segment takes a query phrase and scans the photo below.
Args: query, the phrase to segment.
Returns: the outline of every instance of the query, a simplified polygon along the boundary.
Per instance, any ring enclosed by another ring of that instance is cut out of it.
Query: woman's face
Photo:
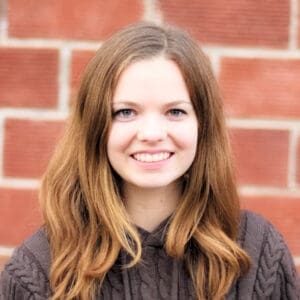
[[[160,188],[176,182],[190,167],[194,159],[197,146],[198,124],[185,82],[178,66],[171,60],[161,57],[143,60],[131,64],[123,71],[117,84],[113,99],[113,119],[107,147],[109,160],[113,168],[123,180],[125,185],[129,184],[143,188]]]

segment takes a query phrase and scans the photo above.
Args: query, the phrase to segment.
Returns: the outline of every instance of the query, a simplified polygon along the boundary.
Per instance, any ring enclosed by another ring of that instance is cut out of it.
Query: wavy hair
[[[130,64],[136,61],[163,55],[177,64],[183,74],[199,124],[198,143],[196,157],[189,170],[188,179],[184,186],[181,201],[172,215],[165,243],[166,253],[172,257],[185,259],[198,299],[223,299],[234,280],[249,270],[250,258],[236,242],[240,215],[239,201],[235,184],[225,124],[218,87],[210,66],[209,60],[188,34],[175,27],[163,27],[148,23],[138,23],[121,30],[105,41],[85,70],[76,101],[67,124],[67,129],[50,162],[41,184],[40,197],[47,235],[49,239],[52,259],[50,274],[50,281],[53,294],[51,299],[93,299],[96,287],[102,284],[106,274],[114,264],[122,248],[131,255],[131,261],[126,267],[130,268],[141,260],[141,243],[137,230],[130,221],[121,198],[120,184],[121,180],[110,166],[107,153],[107,144],[112,118],[111,104],[114,90],[121,72]]]

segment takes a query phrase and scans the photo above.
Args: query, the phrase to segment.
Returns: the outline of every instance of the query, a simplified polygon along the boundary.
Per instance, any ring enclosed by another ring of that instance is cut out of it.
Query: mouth
[[[134,159],[140,162],[150,163],[155,162],[163,161],[168,159],[175,153],[169,152],[159,152],[161,153],[156,153],[152,154],[148,153],[136,153],[130,156]]]

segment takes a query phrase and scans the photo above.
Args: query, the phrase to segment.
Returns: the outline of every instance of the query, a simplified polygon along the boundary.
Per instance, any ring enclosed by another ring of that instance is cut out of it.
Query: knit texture
[[[128,262],[129,258],[124,251],[121,251],[117,261],[108,273],[101,289],[99,288],[95,299],[114,300],[129,299],[137,300],[170,299],[195,299],[195,292],[187,269],[182,260],[176,260],[166,255],[164,244],[168,220],[164,220],[156,230],[150,233],[138,227],[143,247],[142,262],[130,269],[125,269],[121,267]],[[300,299],[300,287],[298,275],[290,253],[282,237],[272,225],[256,214],[248,212],[242,212],[238,241],[252,258],[252,266],[249,272],[235,281],[225,299],[293,299]],[[39,231],[17,248],[2,272],[0,283],[0,300],[48,299],[51,294],[48,276],[50,267],[50,256],[49,245],[43,229]]]

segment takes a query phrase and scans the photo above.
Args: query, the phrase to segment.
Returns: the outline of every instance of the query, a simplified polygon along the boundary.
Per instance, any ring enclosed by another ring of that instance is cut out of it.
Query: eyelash
[[[135,116],[136,112],[133,109],[129,108],[122,108],[124,109],[119,109],[113,112],[113,118],[128,119],[129,119]],[[187,114],[187,112],[181,109],[174,108],[167,111],[167,116],[174,118],[179,118]]]
[[[182,115],[186,115],[186,111],[185,111],[181,109],[178,109],[174,108],[176,109],[171,109],[168,111],[168,115],[172,115],[170,116],[174,117],[172,116],[177,117],[181,117]]]
[[[126,118],[124,119],[132,117],[132,112],[133,114],[134,112],[134,110],[129,108],[123,108],[125,109],[120,109],[113,112],[113,117],[119,117],[123,119]],[[131,114],[129,115],[128,116],[129,111]]]

